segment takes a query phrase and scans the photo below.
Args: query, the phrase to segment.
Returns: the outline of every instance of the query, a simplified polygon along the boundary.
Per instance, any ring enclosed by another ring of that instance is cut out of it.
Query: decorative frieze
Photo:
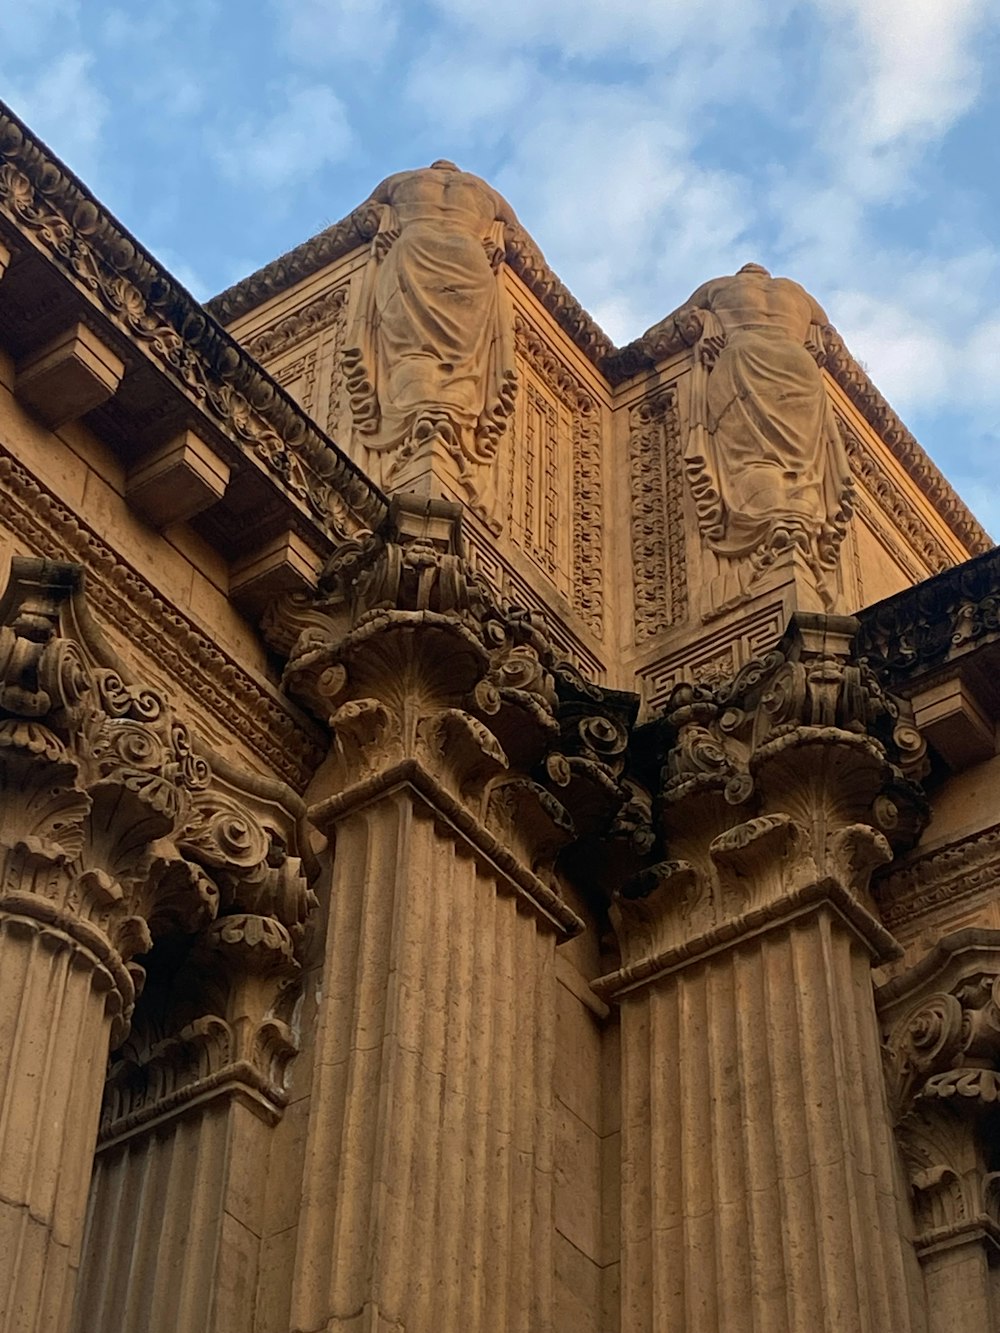
[[[979,899],[991,898],[1000,876],[1000,825],[991,825],[955,842],[921,855],[912,855],[897,869],[880,877],[876,887],[882,919],[890,930],[910,934],[919,929],[927,917],[940,918],[945,925],[949,914],[958,915],[968,911]]]
[[[306,785],[324,753],[318,741],[280,700],[268,693],[231,657],[179,610],[169,605],[128,563],[75,514],[45,488],[0,443],[0,478],[5,500],[3,522],[27,548],[48,559],[57,551],[80,563],[87,571],[89,600],[105,620],[136,646],[148,661],[177,679],[208,715],[224,720],[231,734],[240,736],[260,757],[264,765],[300,792]]]
[[[71,178],[55,168],[9,112],[0,117],[0,207],[126,338],[209,415],[215,425],[270,472],[278,482],[305,503],[312,514],[333,532],[344,536],[377,520],[381,510],[380,497],[273,383],[223,330],[162,273]]]
[[[876,503],[877,513],[891,524],[891,530],[905,538],[909,549],[916,552],[924,563],[927,572],[935,574],[953,566],[954,560],[913,504],[893,481],[854,431],[838,417],[838,423],[852,473]],[[903,558],[907,549],[897,538],[892,541],[894,553]],[[928,575],[923,571],[915,571],[915,581]]]
[[[905,590],[859,613],[858,651],[893,689],[908,689],[921,677],[1000,637],[1000,602],[996,591],[1000,575],[1000,551],[994,548],[976,559],[942,572],[933,582]]]
[[[683,510],[683,475],[681,433],[676,387],[671,387],[637,403],[629,411],[629,470],[631,505],[631,540],[635,613],[635,639],[640,644],[686,619],[688,595]]]
[[[604,625],[603,554],[604,488],[600,403],[520,313],[514,321],[516,351],[528,370],[525,387],[523,459],[511,482],[511,535],[566,593],[588,629],[601,639]],[[556,560],[554,517],[568,510],[571,517],[571,543],[567,568]],[[532,403],[538,405],[533,419]]]
[[[332,289],[250,336],[244,344],[248,353],[256,360],[266,365],[284,353],[307,339],[321,335],[342,321],[350,289],[348,283]]]

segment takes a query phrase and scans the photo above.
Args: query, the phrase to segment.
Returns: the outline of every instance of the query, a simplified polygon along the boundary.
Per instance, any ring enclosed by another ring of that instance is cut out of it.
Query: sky
[[[679,304],[703,281],[753,260],[800,282],[815,295],[882,391],[992,534],[1000,538],[1000,5],[994,0],[711,0],[373,0],[11,0],[0,4],[0,95],[194,295],[204,300],[346,214],[389,173],[444,157],[486,178],[506,196],[556,272],[617,343],[628,342]]]

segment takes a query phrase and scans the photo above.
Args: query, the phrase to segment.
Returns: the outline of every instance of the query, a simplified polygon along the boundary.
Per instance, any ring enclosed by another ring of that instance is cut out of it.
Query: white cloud
[[[315,84],[292,92],[283,106],[273,114],[265,114],[216,136],[215,157],[224,173],[233,182],[277,189],[314,175],[326,165],[343,160],[351,149],[353,137],[344,105],[330,89]]]
[[[32,3],[10,3],[0,6],[0,51],[7,57],[22,55],[34,57],[49,48],[53,34],[75,33],[79,11],[79,0],[32,0]]]
[[[414,57],[404,83],[406,97],[413,111],[432,125],[443,141],[459,144],[493,142],[509,133],[525,108],[535,106],[535,98],[544,90],[544,81],[538,68],[527,59],[513,55],[499,58],[488,49],[459,45],[438,39],[431,42]]]
[[[858,128],[866,144],[875,147],[902,139],[939,137],[976,100],[981,72],[976,42],[991,7],[982,0],[849,0],[842,5],[853,15],[867,78],[858,95],[855,109]]]
[[[712,49],[733,52],[755,45],[761,31],[778,28],[794,7],[793,0],[718,0],[710,6],[691,4],[689,0],[616,0],[615,4],[600,0],[508,0],[499,16],[496,9],[477,0],[433,0],[438,14],[478,34],[491,48],[557,52],[560,58],[605,60],[625,53],[641,63],[654,63],[673,52]]]
[[[110,104],[104,93],[100,91],[93,75],[94,56],[83,50],[69,50],[47,61],[34,79],[23,81],[8,80],[5,92],[15,110],[31,127],[76,172],[86,177],[96,175],[103,131],[110,115]]]
[[[323,67],[347,64],[378,65],[394,41],[399,23],[398,9],[393,0],[272,0],[282,45],[293,59],[308,66]]]

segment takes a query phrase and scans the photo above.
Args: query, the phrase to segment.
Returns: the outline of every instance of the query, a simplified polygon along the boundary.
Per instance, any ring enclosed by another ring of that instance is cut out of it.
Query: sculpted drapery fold
[[[516,381],[512,321],[497,274],[504,255],[503,227],[517,222],[507,203],[481,180],[442,160],[427,168],[391,176],[371,194],[372,222],[376,229],[345,357],[354,428],[370,451],[370,468],[382,484],[395,488],[412,480],[436,453],[442,453],[454,463],[455,480],[472,506],[485,513],[488,480],[480,474],[492,461],[513,406]]]
[[[704,283],[670,320],[695,351],[690,400],[690,423],[685,452],[685,468],[705,546],[724,562],[714,610],[744,595],[754,580],[784,552],[798,548],[827,607],[832,603],[832,578],[851,511],[850,470],[816,357],[822,348],[823,310],[796,282],[771,276],[761,265],[748,264],[735,275]],[[724,567],[737,561],[736,579]]]

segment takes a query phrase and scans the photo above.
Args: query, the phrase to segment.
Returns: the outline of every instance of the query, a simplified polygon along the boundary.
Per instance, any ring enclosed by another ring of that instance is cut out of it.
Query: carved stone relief
[[[250,337],[245,344],[249,353],[270,371],[283,387],[287,387],[307,411],[316,417],[333,440],[340,440],[346,407],[342,362],[350,284],[343,283]],[[289,355],[310,339],[312,346],[296,357]]]
[[[786,614],[780,602],[762,607],[736,625],[717,630],[641,668],[639,673],[646,705],[653,712],[665,705],[674,686],[684,680],[702,684],[713,683],[733,674],[748,662],[767,653],[777,644],[785,627]]]
[[[958,1239],[985,1241],[990,1252],[1000,1240],[1000,1177],[996,1149],[1000,1114],[1000,931],[967,929],[945,936],[917,965],[877,991],[886,1029],[886,1076],[897,1135],[909,1175],[917,1230],[917,1253],[929,1254]]]
[[[676,390],[672,387],[633,406],[629,413],[629,473],[631,504],[631,537],[635,606],[635,637],[638,644],[685,620],[688,600],[686,558],[682,504],[683,474],[680,425]]]
[[[589,678],[598,681],[606,677],[606,666],[568,625],[555,613],[531,582],[515,570],[510,560],[504,558],[493,544],[484,540],[471,530],[464,535],[469,565],[485,578],[489,585],[504,598],[516,604],[530,609],[546,620],[551,640],[563,657]]]
[[[378,498],[317,432],[308,428],[231,339],[215,327],[202,311],[177,293],[69,177],[56,170],[13,121],[0,116],[0,205],[49,255],[143,354],[149,356],[166,375],[210,413],[216,424],[305,503],[318,519],[343,535],[356,531],[379,514]]]
[[[232,735],[241,736],[264,764],[300,792],[310,779],[323,753],[315,737],[304,730],[289,712],[183,614],[165,603],[127,563],[0,447],[0,477],[5,499],[3,521],[28,549],[46,558],[58,551],[79,562],[88,571],[90,600],[108,622],[135,644],[148,660],[184,682],[187,691],[209,716],[222,720]]]
[[[936,926],[936,933],[957,927],[963,916],[985,902],[992,901],[1000,874],[1000,825],[993,825],[949,845],[910,859],[878,882],[877,889],[882,917],[887,927],[907,941],[932,923]]]
[[[747,265],[734,276],[706,282],[669,321],[695,348],[684,463],[704,546],[720,563],[709,592],[708,609],[716,613],[742,600],[766,570],[797,550],[805,561],[826,608],[833,604],[839,552],[851,514],[851,474],[812,346],[821,348],[826,315],[797,283],[773,277],[758,265]]]
[[[516,314],[514,324],[516,348],[525,383],[518,435],[522,454],[508,468],[507,516],[511,538],[567,595],[589,630],[602,638],[604,625],[603,557],[604,489],[600,405],[594,396],[569,369],[523,315]],[[556,516],[565,530],[567,513],[571,515],[570,551],[558,552]]]
[[[852,472],[863,489],[855,494],[855,506],[904,567],[915,583],[950,566],[955,562],[913,505],[893,482],[852,429],[838,417],[838,425]],[[912,558],[910,550],[915,551],[925,563],[923,570]],[[868,495],[876,502],[874,506],[867,502]]]
[[[316,404],[318,348],[314,346],[295,358],[286,360],[272,371],[275,380],[293,396],[306,412],[313,414]]]
[[[514,401],[516,381],[509,310],[497,274],[503,259],[502,226],[514,217],[507,203],[483,181],[441,160],[427,169],[398,173],[377,187],[369,201],[377,226],[344,361],[355,434],[368,450],[372,470],[380,484],[398,489],[435,458],[453,463],[454,479],[472,507],[489,519],[490,471]]]

